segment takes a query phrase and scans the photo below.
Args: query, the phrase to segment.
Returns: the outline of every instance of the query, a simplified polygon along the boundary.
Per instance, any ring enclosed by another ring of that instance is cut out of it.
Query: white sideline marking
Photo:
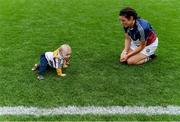
[[[100,115],[120,114],[125,115],[132,114],[136,114],[155,115],[159,115],[163,114],[172,115],[180,115],[180,106],[169,106],[165,107],[159,106],[151,106],[147,107],[141,106],[111,106],[107,107],[89,106],[85,107],[71,106],[64,107],[50,108],[43,108],[31,107],[18,106],[14,107],[0,107],[0,115],[33,115],[37,116],[48,115],[83,115],[87,114]]]

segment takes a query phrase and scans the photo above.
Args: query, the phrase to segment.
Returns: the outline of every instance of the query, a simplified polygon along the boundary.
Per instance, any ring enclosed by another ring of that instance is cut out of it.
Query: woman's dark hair
[[[135,20],[139,18],[136,12],[133,8],[129,7],[125,7],[127,8],[123,8],[121,11],[120,9],[119,16],[123,16],[129,20],[131,16],[135,19]]]

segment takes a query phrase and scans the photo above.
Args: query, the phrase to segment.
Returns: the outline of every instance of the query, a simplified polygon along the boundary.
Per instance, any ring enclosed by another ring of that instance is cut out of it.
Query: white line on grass
[[[163,114],[172,115],[180,115],[180,106],[169,106],[165,107],[159,106],[151,106],[147,107],[141,106],[119,106],[111,106],[107,107],[89,106],[85,107],[71,106],[64,107],[50,108],[44,108],[30,107],[18,106],[16,107],[0,107],[0,115],[33,115],[37,116],[48,115],[83,115],[88,114],[101,115],[120,114],[125,115],[132,114],[136,114],[155,115],[159,115]]]

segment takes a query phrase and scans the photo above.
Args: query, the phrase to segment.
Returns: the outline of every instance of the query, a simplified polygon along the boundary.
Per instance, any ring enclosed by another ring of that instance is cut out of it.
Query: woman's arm
[[[126,54],[127,55],[130,48],[131,41],[127,33],[125,33],[125,39],[124,48],[120,56],[120,62],[122,62],[126,61],[125,58]]]
[[[129,52],[131,41],[127,33],[125,33],[125,43],[123,52],[127,54],[128,50]]]
[[[138,53],[144,49],[146,45],[146,41],[142,41],[138,47],[133,51],[131,52],[126,55],[127,57],[128,58]]]

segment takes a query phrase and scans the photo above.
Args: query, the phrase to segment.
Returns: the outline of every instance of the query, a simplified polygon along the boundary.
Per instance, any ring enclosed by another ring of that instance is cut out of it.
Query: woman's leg
[[[157,48],[157,46],[156,46],[158,42],[157,40],[156,42],[150,45],[145,47],[141,52],[135,55],[130,57],[127,61],[128,64],[142,64],[154,58],[156,56],[154,54]]]
[[[130,57],[127,61],[128,64],[133,65],[134,63],[134,65],[138,64],[142,64],[148,61],[148,56],[145,55],[141,53],[139,53],[135,55]]]

